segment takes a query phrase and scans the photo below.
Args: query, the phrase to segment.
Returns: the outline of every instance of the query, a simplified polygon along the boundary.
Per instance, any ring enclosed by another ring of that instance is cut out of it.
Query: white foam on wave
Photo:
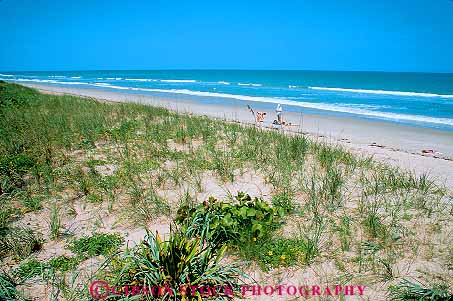
[[[79,79],[82,77],[80,76],[75,76],[71,77],[71,79]]]
[[[177,83],[193,83],[198,81],[194,80],[187,80],[171,79],[162,79],[158,81],[164,82]]]
[[[310,89],[314,90],[335,91],[344,92],[357,93],[374,94],[391,95],[417,97],[436,97],[449,98],[453,98],[453,95],[446,95],[431,93],[412,92],[398,91],[377,90],[357,89],[344,88],[318,87],[307,87]]]
[[[243,86],[262,86],[262,84],[248,83],[238,83],[238,85]]]
[[[27,81],[34,82],[51,83],[58,83],[57,81],[53,80],[48,80],[32,79],[19,78],[14,81],[25,82],[29,82]]]
[[[296,88],[296,86],[294,85],[289,85],[288,88]]]
[[[151,79],[135,78],[125,78],[126,81],[131,81],[146,82],[154,82],[159,81],[155,79]]]
[[[95,84],[91,84],[89,85],[100,87],[105,87],[115,89],[127,90],[131,90],[133,89],[129,87],[117,86],[106,83],[93,83]]]
[[[127,89],[137,91],[143,91],[165,93],[182,94],[196,96],[211,97],[226,98],[265,103],[279,103],[284,105],[322,110],[359,115],[399,121],[407,121],[429,123],[453,126],[453,119],[445,118],[437,118],[425,116],[402,114],[386,112],[380,112],[363,109],[344,106],[333,104],[294,101],[286,99],[265,97],[261,97],[211,92],[194,91],[185,89],[162,89],[140,88],[131,88],[116,86],[112,86],[108,88],[121,89]]]
[[[230,83],[225,81],[220,81],[216,83],[227,85],[230,85]]]
[[[61,84],[76,85],[88,85],[88,83],[82,82],[58,82],[56,83]]]
[[[48,83],[59,84],[68,85],[88,85],[88,83],[82,82],[65,82],[53,80],[35,79],[33,79],[20,78],[15,80],[15,81],[24,82],[29,82]]]
[[[0,76],[11,77],[15,76],[14,75],[6,74],[0,74]]]

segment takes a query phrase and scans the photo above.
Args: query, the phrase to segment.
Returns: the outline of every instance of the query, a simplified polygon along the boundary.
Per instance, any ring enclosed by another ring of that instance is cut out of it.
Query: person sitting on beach
[[[280,123],[276,120],[275,119],[272,123],[272,124],[274,127],[275,128],[281,128],[283,126],[292,126],[294,125],[290,122],[288,122],[282,121],[284,122]]]
[[[262,122],[263,123],[265,115],[266,115],[266,112],[257,112],[256,117],[256,121],[261,127]]]

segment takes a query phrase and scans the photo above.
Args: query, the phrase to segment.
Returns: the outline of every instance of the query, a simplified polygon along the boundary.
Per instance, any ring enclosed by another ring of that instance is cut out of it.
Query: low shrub
[[[20,154],[7,155],[0,158],[0,194],[13,191],[14,189],[22,187],[25,184],[22,178],[24,174],[30,170],[35,164],[34,160],[25,154],[22,153]]]
[[[5,82],[6,81],[0,81],[0,113],[4,109],[11,107],[16,107],[29,104],[31,100],[35,99],[40,94],[36,90],[32,89],[19,85]]]
[[[296,210],[296,205],[295,205],[291,196],[288,192],[283,192],[278,194],[277,194],[272,197],[272,205],[277,208],[281,208],[288,214],[294,213]]]
[[[186,232],[191,236],[206,236],[209,241],[215,244],[223,242],[237,243],[243,241],[249,241],[252,239],[262,238],[281,225],[281,218],[285,215],[285,210],[281,207],[271,207],[261,199],[257,198],[253,199],[248,195],[241,192],[235,197],[236,203],[232,204],[228,202],[221,202],[212,197],[195,208],[189,208],[186,206],[179,208],[176,220],[178,224],[182,224]]]
[[[13,207],[10,201],[6,198],[4,198],[0,197],[0,236],[3,230],[1,229],[3,229],[7,228],[10,223],[11,222],[15,219],[20,216],[20,210],[17,208]]]
[[[298,263],[304,255],[304,241],[297,239],[275,239],[277,240],[258,241],[253,244],[249,244],[248,248],[244,248],[243,253],[245,257],[254,259],[260,265],[263,270],[268,270],[271,268],[286,266],[291,266]]]
[[[28,256],[33,252],[40,250],[42,245],[42,240],[40,236],[35,234],[31,229],[19,227],[10,227],[6,228],[0,229],[0,258],[10,255],[14,257],[19,259],[24,258]]]

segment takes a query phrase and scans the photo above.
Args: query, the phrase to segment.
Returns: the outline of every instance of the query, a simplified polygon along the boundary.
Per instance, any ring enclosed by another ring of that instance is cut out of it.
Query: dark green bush
[[[30,170],[35,164],[34,160],[25,154],[17,154],[7,155],[0,158],[0,194],[6,192],[10,192],[16,188],[21,187],[24,182],[22,178],[24,174]]]
[[[294,213],[296,209],[296,207],[290,194],[286,192],[282,192],[282,193],[277,194],[272,197],[272,205],[275,207],[279,208],[283,208],[283,209],[287,214]]]
[[[8,107],[13,106],[18,106],[30,104],[28,103],[38,96],[38,91],[22,86],[15,84],[7,83],[1,80],[0,85],[0,115],[2,110]]]
[[[234,198],[238,203],[220,202],[212,197],[195,208],[189,208],[185,205],[179,209],[176,221],[187,229],[187,233],[192,236],[200,236],[208,232],[207,239],[214,243],[226,242],[237,243],[241,241],[248,241],[266,236],[273,230],[279,227],[281,223],[281,219],[285,213],[284,209],[280,207],[271,207],[261,199],[257,198],[253,199],[248,195],[241,192]]]

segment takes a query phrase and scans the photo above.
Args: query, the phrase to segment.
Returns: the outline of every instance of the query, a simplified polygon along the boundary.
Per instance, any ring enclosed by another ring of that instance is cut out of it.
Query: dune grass
[[[426,175],[415,175],[375,161],[371,158],[358,156],[339,146],[316,141],[299,134],[287,135],[279,131],[269,130],[196,116],[180,114],[163,109],[135,104],[111,104],[80,97],[43,94],[22,86],[0,82],[0,222],[0,255],[5,261],[8,256],[24,258],[39,248],[41,234],[19,225],[23,215],[49,210],[50,239],[73,239],[60,236],[63,218],[69,214],[56,209],[55,201],[62,208],[72,206],[68,199],[77,199],[93,206],[107,204],[112,214],[136,227],[145,226],[162,216],[174,219],[179,208],[195,208],[206,199],[198,199],[199,194],[209,191],[205,179],[213,179],[226,185],[247,172],[262,176],[273,192],[268,203],[285,211],[283,221],[266,236],[258,237],[248,232],[249,240],[230,248],[229,255],[254,262],[266,271],[281,266],[301,269],[334,261],[337,278],[329,280],[340,282],[345,279],[366,284],[372,288],[395,287],[404,276],[400,269],[402,263],[412,262],[411,277],[441,280],[442,284],[453,286],[449,263],[453,249],[451,237],[453,209],[451,191],[438,185]],[[420,271],[419,265],[426,262],[438,264],[438,269]],[[11,230],[26,239],[12,241]],[[174,192],[175,197],[165,197],[167,191]],[[221,201],[235,203],[233,196]]]

